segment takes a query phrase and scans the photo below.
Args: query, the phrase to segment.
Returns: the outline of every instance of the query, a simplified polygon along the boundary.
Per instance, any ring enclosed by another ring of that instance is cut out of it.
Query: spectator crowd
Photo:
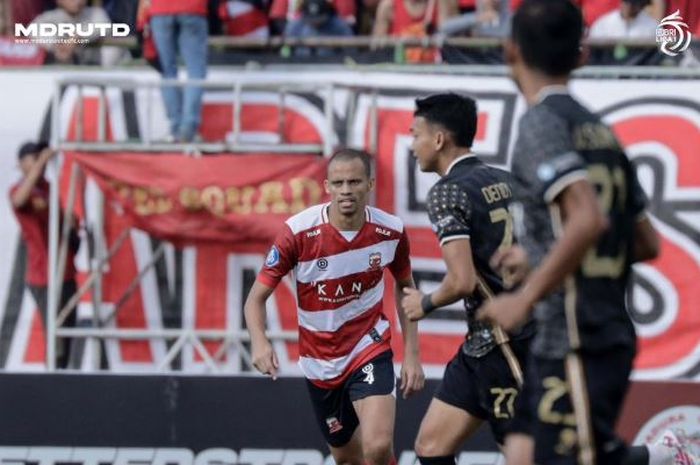
[[[296,37],[372,35],[378,37],[423,37],[437,32],[447,36],[502,37],[507,35],[511,14],[523,0],[188,0],[164,2],[153,0],[5,0],[0,2],[0,37],[12,37],[15,24],[70,22],[80,24],[99,22],[129,23],[132,31],[143,32],[145,25],[149,26],[151,35],[161,35],[169,13],[189,15],[188,25],[176,24],[177,28],[197,27],[201,36],[205,25],[209,35],[263,38],[277,35]],[[653,40],[656,26],[662,17],[679,10],[693,33],[700,34],[700,2],[693,0],[573,0],[582,6],[590,37],[605,39],[633,38]],[[98,49],[63,44],[45,47],[45,63],[114,65],[130,58],[122,49],[107,46]],[[422,61],[431,60],[430,53],[416,58]]]

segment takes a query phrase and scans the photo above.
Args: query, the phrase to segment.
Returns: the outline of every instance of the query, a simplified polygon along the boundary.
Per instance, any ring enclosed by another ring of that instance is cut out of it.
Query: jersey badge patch
[[[374,252],[369,255],[369,268],[373,270],[377,270],[380,268],[381,262],[381,252]]]
[[[266,258],[265,265],[265,266],[269,267],[273,267],[277,265],[279,263],[280,259],[280,255],[279,251],[276,246],[273,245],[268,254]]]

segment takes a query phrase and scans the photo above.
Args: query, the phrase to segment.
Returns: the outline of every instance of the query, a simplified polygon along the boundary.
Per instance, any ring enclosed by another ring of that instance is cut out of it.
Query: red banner
[[[69,162],[75,160],[98,183],[110,200],[115,201],[134,226],[157,238],[168,240],[180,245],[207,242],[219,242],[243,246],[237,250],[260,251],[268,248],[282,223],[291,215],[325,199],[323,185],[326,169],[326,160],[317,156],[307,155],[281,157],[273,154],[207,156],[196,158],[175,154],[161,155],[68,153]]]

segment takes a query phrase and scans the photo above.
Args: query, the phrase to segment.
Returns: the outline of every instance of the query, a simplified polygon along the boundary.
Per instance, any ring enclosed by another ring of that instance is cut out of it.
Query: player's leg
[[[570,390],[570,394],[576,418],[579,443],[581,448],[586,444],[585,431],[590,430],[591,453],[597,465],[620,464],[628,453],[628,449],[624,442],[617,434],[615,428],[628,388],[636,347],[624,345],[604,352],[569,354],[566,361],[566,374]]]
[[[518,432],[509,434],[505,438],[502,450],[505,460],[506,465],[532,465],[533,461],[535,445],[534,438],[528,434]]]
[[[393,439],[396,397],[392,394],[386,395],[372,395],[352,402],[360,422],[361,446],[367,465],[389,465],[393,458]]]
[[[356,413],[350,400],[345,386],[330,390],[318,387],[307,381],[307,385],[317,422],[320,429],[337,465],[364,465],[363,455],[360,442],[359,423]]]
[[[533,426],[533,419],[537,417],[534,399],[534,387],[535,383],[531,376],[525,375],[529,370],[530,357],[529,350],[531,338],[511,342],[511,346],[517,359],[518,366],[521,370],[520,378],[524,380],[515,400],[514,417],[508,424],[504,432],[505,437],[502,449],[506,465],[533,465],[535,444],[532,434]]]
[[[348,393],[359,421],[360,440],[365,462],[369,465],[387,465],[393,461],[393,439],[396,403],[395,390],[395,376],[391,350],[381,354],[354,372],[347,381]]]
[[[341,446],[336,447],[329,444],[329,448],[334,460],[337,465],[364,465],[364,456],[362,448],[360,428],[356,428],[353,435],[347,443]]]
[[[433,398],[421,423],[415,443],[415,451],[421,465],[454,465],[456,452],[465,440],[471,436],[482,424],[483,420],[462,409],[449,404],[437,398]]]
[[[478,378],[474,368],[476,361],[465,355],[460,347],[455,355],[446,367],[443,379],[438,388],[421,423],[415,443],[415,451],[421,465],[454,465],[456,452],[464,441],[476,431],[483,422],[487,415],[479,405],[478,384]]]

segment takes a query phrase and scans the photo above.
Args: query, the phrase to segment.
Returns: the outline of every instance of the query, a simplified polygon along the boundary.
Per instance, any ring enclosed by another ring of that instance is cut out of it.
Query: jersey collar
[[[537,94],[535,99],[537,104],[543,102],[548,96],[553,95],[569,95],[569,91],[568,86],[564,85],[549,85],[542,88]]]
[[[322,206],[321,211],[321,222],[330,224],[329,209],[331,204],[332,203],[328,202]],[[365,206],[365,216],[366,222],[371,222],[371,214],[369,206]]]
[[[466,159],[474,156],[473,153],[469,152],[460,156],[459,156],[453,160],[447,168],[443,176],[447,176],[456,164]]]

